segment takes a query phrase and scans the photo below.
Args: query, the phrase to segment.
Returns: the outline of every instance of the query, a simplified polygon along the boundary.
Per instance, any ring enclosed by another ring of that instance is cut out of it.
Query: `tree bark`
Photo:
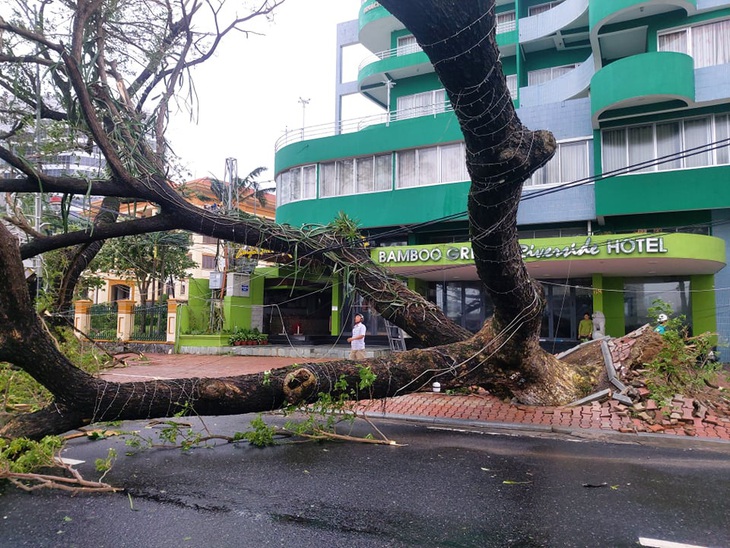
[[[399,19],[413,34],[431,61],[449,97],[465,138],[467,166],[471,181],[468,203],[470,234],[478,274],[494,305],[494,316],[488,329],[499,335],[500,346],[494,349],[492,359],[515,372],[520,388],[515,392],[522,401],[533,403],[543,401],[547,389],[560,399],[573,397],[575,390],[570,370],[539,347],[539,337],[544,298],[540,284],[530,277],[521,257],[516,220],[523,182],[554,155],[556,142],[548,131],[532,131],[523,126],[517,115],[503,75],[495,34],[494,0],[480,0],[465,2],[458,0],[381,0],[381,4]]]

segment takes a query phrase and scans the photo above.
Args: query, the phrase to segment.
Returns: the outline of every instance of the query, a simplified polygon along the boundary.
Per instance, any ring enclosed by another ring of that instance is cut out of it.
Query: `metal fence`
[[[90,306],[90,325],[91,327],[89,337],[95,340],[108,340],[113,341],[117,339],[117,302],[98,304]]]
[[[167,308],[167,304],[157,305],[153,303],[149,303],[144,305],[136,305],[134,309],[134,325],[131,336],[131,340],[142,341],[166,341]]]

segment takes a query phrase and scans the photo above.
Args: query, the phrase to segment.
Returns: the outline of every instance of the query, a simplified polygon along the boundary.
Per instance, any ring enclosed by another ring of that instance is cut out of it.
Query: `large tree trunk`
[[[431,61],[450,99],[465,138],[468,170],[472,181],[468,201],[471,240],[478,274],[494,305],[493,325],[486,327],[499,335],[500,345],[494,347],[492,360],[513,371],[519,387],[514,393],[523,401],[533,403],[544,401],[548,390],[556,399],[570,398],[575,392],[570,371],[538,346],[544,299],[541,286],[531,279],[521,258],[516,220],[523,182],[553,156],[556,144],[552,134],[546,131],[531,131],[522,125],[515,111],[502,70],[494,30],[496,26],[493,1],[481,0],[466,2],[459,0],[384,0],[380,3],[399,19],[414,35]]]
[[[335,384],[343,374],[352,388],[360,382],[359,370],[362,365],[369,367],[377,377],[374,386],[359,397],[378,398],[406,394],[429,386],[436,379],[446,388],[480,384],[505,397],[519,390],[519,383],[508,370],[504,370],[491,360],[489,333],[487,329],[471,340],[430,349],[405,352],[383,359],[366,360],[361,363],[347,360],[315,364],[303,364],[296,371],[286,368],[274,370],[265,383],[263,373],[218,379],[182,379],[127,383],[113,383],[95,378],[75,367],[60,351],[37,315],[33,311],[15,241],[5,228],[0,225],[0,276],[5,282],[0,288],[0,360],[14,363],[47,388],[54,397],[54,402],[42,411],[14,418],[0,430],[0,436],[40,438],[45,435],[60,433],[95,422],[170,416],[188,406],[200,415],[219,415],[269,411],[279,408],[286,402],[295,403],[313,401],[319,392],[336,393]]]

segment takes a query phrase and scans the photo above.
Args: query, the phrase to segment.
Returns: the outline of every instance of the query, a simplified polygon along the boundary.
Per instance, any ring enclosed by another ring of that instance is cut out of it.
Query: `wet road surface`
[[[637,546],[639,536],[705,546],[730,546],[727,516],[730,509],[730,447],[714,446],[708,451],[696,445],[677,448],[548,436],[510,436],[482,430],[460,431],[400,422],[379,422],[386,435],[405,446],[394,447],[347,443],[285,443],[260,450],[247,444],[200,448],[184,453],[177,449],[130,450],[121,438],[73,440],[63,456],[87,461],[78,467],[88,479],[98,478],[92,463],[114,446],[120,457],[105,481],[126,488],[122,493],[74,496],[46,490],[28,495],[8,486],[0,487],[0,547],[194,547],[209,548],[274,546],[289,547],[560,547]],[[254,415],[204,418],[210,431],[228,434],[246,429]],[[160,430],[137,421],[121,427],[151,435]],[[355,428],[365,434],[366,424]],[[179,419],[197,424],[197,419]]]

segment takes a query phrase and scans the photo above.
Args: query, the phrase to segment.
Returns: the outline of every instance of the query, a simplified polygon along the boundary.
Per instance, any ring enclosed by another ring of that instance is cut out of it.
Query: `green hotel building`
[[[583,313],[604,312],[607,335],[619,336],[649,321],[649,309],[658,298],[671,304],[676,314],[684,315],[693,332],[718,332],[722,341],[730,340],[730,271],[726,268],[730,223],[730,0],[498,0],[495,7],[497,40],[508,88],[522,122],[532,129],[549,129],[559,142],[556,156],[525,183],[518,215],[520,242],[529,272],[543,283],[548,301],[541,334],[547,348],[574,342]],[[472,259],[465,211],[469,187],[463,139],[448,99],[428,59],[407,29],[375,0],[363,0],[357,19],[338,25],[335,123],[286,133],[276,145],[277,222],[299,226],[330,223],[341,211],[357,221],[372,243],[372,258],[444,309],[450,318],[475,332],[491,314],[491,304],[478,279]],[[350,325],[349,311],[359,303],[352,289],[330,281],[313,294],[314,281],[301,286],[303,321],[313,330],[335,336]],[[343,98],[358,93],[382,108],[382,114],[358,120],[342,120]],[[360,64],[356,81],[342,81],[344,48],[360,43],[372,54]],[[264,301],[276,300],[276,277],[270,278]],[[371,316],[369,329],[381,329]]]

